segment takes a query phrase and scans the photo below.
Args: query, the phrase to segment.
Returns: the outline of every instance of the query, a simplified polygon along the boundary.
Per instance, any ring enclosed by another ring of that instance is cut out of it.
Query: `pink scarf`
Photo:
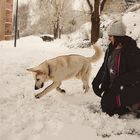
[[[121,53],[118,53],[115,59],[115,76],[117,77],[119,73],[120,59],[120,57]],[[116,107],[120,107],[121,106],[120,95],[117,95],[115,98],[116,103],[115,101],[116,104]]]

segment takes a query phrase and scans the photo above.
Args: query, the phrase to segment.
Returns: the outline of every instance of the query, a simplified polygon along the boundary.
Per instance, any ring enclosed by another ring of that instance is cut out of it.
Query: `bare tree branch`
[[[100,9],[100,13],[103,11],[105,4],[107,0],[103,0],[101,3]]]
[[[90,1],[91,0],[87,0],[87,2],[89,6],[91,13],[93,12],[93,7]]]

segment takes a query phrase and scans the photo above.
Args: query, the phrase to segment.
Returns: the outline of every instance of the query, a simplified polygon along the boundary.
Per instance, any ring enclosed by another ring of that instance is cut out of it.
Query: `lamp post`
[[[18,20],[18,0],[16,2],[16,7],[15,20],[15,34],[14,43],[14,47],[16,47],[17,36],[17,32]]]

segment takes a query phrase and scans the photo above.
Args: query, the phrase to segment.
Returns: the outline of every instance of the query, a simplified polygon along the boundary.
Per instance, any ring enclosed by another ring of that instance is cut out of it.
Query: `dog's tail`
[[[103,51],[99,46],[98,48],[96,44],[95,44],[91,46],[95,51],[95,53],[92,57],[88,57],[88,58],[90,62],[96,62],[97,61],[102,57]]]

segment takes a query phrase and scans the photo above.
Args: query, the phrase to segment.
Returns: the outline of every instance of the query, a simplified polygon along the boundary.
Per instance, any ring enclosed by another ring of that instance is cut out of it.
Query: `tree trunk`
[[[59,38],[61,38],[60,25],[60,16],[58,16],[56,22],[55,24],[54,22],[54,39]]]
[[[92,22],[91,27],[91,44],[92,44],[96,43],[99,37],[100,31],[100,19],[99,15],[100,17],[99,12],[100,4],[100,0],[95,0],[94,7],[94,11],[92,11],[91,20],[91,24]]]
[[[57,27],[55,22],[54,24],[54,28],[53,29],[54,35],[54,39],[56,39],[58,35],[57,34]]]
[[[90,1],[91,0],[87,0],[87,2],[89,6],[91,13],[91,44],[92,44],[96,43],[100,35],[100,14],[104,8],[104,6],[107,0],[103,0],[102,3],[100,3],[100,0],[94,0],[94,10],[92,5]],[[101,4],[101,6],[99,5]]]

